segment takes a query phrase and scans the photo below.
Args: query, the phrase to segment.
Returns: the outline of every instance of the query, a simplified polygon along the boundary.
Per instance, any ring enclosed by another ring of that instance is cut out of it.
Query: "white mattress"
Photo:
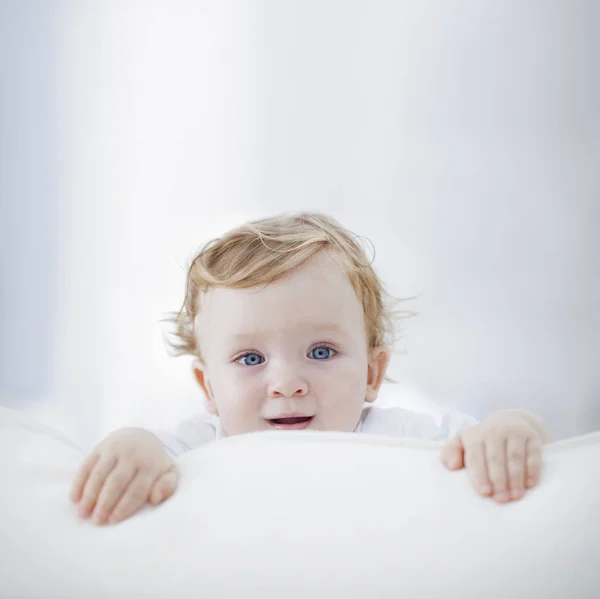
[[[78,598],[157,597],[171,598],[404,597],[416,599],[440,597],[582,599],[600,598],[600,433],[548,446],[543,483],[522,501],[502,506],[474,495],[464,472],[448,473],[439,463],[437,444],[339,433],[264,433],[226,439],[180,457],[181,485],[175,496],[159,508],[149,508],[119,526],[99,528],[77,519],[67,497],[71,480],[83,454],[69,439],[17,412],[0,408],[0,597]]]

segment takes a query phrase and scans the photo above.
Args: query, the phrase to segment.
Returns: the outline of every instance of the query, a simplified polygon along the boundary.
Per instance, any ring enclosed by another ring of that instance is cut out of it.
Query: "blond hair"
[[[172,316],[176,329],[170,344],[178,355],[189,354],[201,357],[195,326],[202,295],[210,289],[216,287],[243,289],[271,283],[279,279],[317,254],[329,250],[333,258],[345,269],[364,311],[368,348],[393,345],[394,338],[394,313],[387,304],[388,297],[379,278],[375,272],[359,238],[328,216],[317,213],[286,214],[247,223],[208,243],[194,258],[187,273],[185,297],[181,310]]]

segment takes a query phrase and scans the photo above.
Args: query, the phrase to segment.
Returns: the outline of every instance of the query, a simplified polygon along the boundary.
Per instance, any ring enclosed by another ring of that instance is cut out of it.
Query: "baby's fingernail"
[[[89,512],[88,508],[85,506],[80,506],[78,509],[78,515],[83,518],[87,517]]]
[[[505,492],[499,492],[494,495],[494,499],[498,502],[502,503],[507,501],[509,497],[507,493]]]
[[[479,488],[480,493],[486,495],[490,493],[491,492],[491,488],[489,484],[482,484]]]
[[[512,499],[518,499],[522,497],[523,495],[523,490],[519,489],[513,489],[512,491],[511,489],[510,495]]]
[[[527,485],[529,488],[534,486],[535,484],[535,479],[533,478],[529,478],[527,481]]]

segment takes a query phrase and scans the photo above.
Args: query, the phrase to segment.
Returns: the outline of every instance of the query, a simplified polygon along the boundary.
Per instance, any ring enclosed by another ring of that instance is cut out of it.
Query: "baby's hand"
[[[482,422],[460,432],[443,447],[441,455],[442,461],[449,469],[454,470],[466,467],[476,491],[484,496],[490,496],[499,503],[520,499],[525,493],[526,489],[532,488],[539,482],[542,462],[541,455],[543,443],[551,441],[550,432],[536,417],[526,412],[516,411],[501,411],[491,415]]]
[[[91,517],[95,524],[115,524],[133,515],[148,502],[156,506],[174,493],[178,482],[178,475],[175,463],[166,452],[160,439],[147,430],[131,428],[117,431],[108,436],[83,463],[76,476],[69,496],[73,502],[78,504],[78,514],[84,518]]]

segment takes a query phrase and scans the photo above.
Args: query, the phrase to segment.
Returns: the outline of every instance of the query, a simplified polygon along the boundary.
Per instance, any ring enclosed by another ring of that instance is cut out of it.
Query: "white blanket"
[[[226,439],[180,457],[181,485],[175,496],[159,508],[148,508],[119,526],[99,528],[78,520],[67,498],[72,477],[84,454],[67,438],[21,414],[0,407],[0,598],[115,598],[325,598],[406,597],[412,599],[446,597],[465,599],[496,598],[599,599],[600,583],[600,433],[552,445],[547,449],[543,483],[522,501],[502,506],[476,496],[463,473],[446,472],[439,461],[437,444],[339,433],[264,433]]]

